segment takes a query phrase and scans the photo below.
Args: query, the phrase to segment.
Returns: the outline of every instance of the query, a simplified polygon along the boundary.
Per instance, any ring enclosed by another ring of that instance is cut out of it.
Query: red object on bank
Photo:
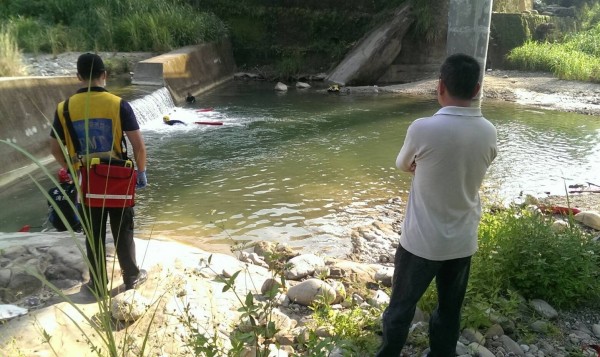
[[[538,206],[543,212],[555,214],[560,215],[567,215],[572,214],[574,215],[581,212],[581,210],[577,208],[572,208],[560,206],[549,206],[542,205]]]
[[[30,232],[30,227],[31,229],[30,225],[25,225],[17,232]]]

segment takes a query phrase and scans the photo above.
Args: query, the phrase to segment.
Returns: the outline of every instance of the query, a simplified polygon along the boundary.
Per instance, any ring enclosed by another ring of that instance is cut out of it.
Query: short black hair
[[[451,96],[461,99],[472,99],[476,93],[474,93],[476,87],[479,81],[481,70],[481,66],[474,57],[465,54],[460,53],[449,56],[441,66],[440,74],[440,78]]]
[[[101,57],[96,54],[90,53],[85,53],[80,55],[77,61],[77,71],[81,78],[85,79],[83,80],[95,79],[99,78],[105,71],[105,67]]]

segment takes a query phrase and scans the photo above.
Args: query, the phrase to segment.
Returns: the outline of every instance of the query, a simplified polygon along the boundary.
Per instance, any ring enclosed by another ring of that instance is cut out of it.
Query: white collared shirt
[[[477,230],[481,216],[481,205],[479,195],[479,190],[487,170],[497,154],[497,135],[495,127],[482,116],[480,108],[447,106],[442,108],[431,117],[417,119],[409,126],[404,143],[396,160],[396,166],[404,171],[414,172],[409,198],[401,233],[400,243],[406,250],[420,257],[431,260],[449,260],[473,255],[477,249]]]

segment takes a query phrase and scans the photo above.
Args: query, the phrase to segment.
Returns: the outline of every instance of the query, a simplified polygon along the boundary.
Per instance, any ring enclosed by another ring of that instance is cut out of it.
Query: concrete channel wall
[[[45,163],[50,162],[49,135],[57,103],[65,99],[77,90],[79,83],[75,76],[68,77],[30,77],[0,78],[0,139],[18,146],[39,160]],[[176,104],[183,102],[188,92],[197,95],[222,83],[233,78],[235,65],[229,40],[219,43],[185,47],[138,63],[135,69],[133,83],[167,86]],[[10,145],[2,142],[0,146],[0,187],[5,185],[24,175],[36,167],[29,158]]]
[[[79,81],[74,77],[20,77],[18,78],[0,78],[0,139],[16,145],[25,150],[39,160],[43,160],[49,156],[49,135],[54,114],[57,103],[63,100],[76,91]],[[26,173],[20,169],[32,164],[32,160],[7,143],[3,142],[0,145],[0,186]]]

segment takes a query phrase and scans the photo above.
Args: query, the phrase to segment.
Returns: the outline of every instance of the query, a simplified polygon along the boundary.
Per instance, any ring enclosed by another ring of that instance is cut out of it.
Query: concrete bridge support
[[[479,83],[483,83],[483,75],[485,70],[490,30],[493,0],[449,0],[448,26],[447,47],[447,54],[464,53],[472,56],[477,59],[481,66],[482,72]],[[477,99],[481,98],[481,90]]]

